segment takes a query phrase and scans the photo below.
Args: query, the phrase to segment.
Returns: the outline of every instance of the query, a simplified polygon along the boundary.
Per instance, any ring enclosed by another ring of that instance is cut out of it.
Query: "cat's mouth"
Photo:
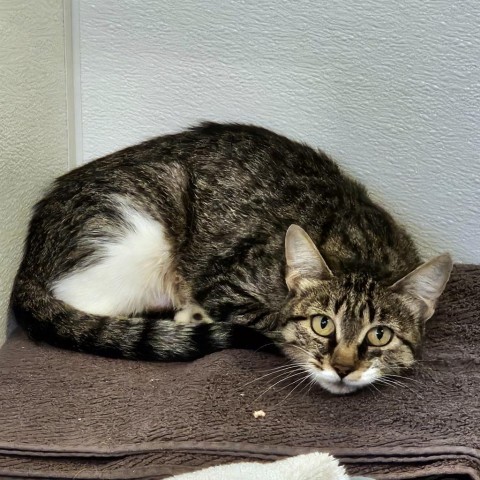
[[[322,388],[334,394],[339,395],[352,393],[374,382],[379,376],[377,369],[373,367],[370,367],[362,372],[352,372],[352,374],[342,378],[332,369],[324,369],[315,364],[312,364],[311,371],[312,376]]]
[[[337,382],[332,382],[323,380],[323,381],[319,380],[320,385],[326,390],[334,394],[339,395],[352,393],[360,388],[356,386],[350,385],[341,380]]]

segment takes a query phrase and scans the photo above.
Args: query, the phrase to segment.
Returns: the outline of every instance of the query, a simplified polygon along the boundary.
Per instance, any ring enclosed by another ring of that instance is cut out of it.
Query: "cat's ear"
[[[286,265],[286,282],[289,290],[294,290],[298,288],[303,280],[310,279],[314,279],[327,280],[333,277],[333,275],[322,256],[309,236],[302,228],[297,225],[291,225],[287,231],[285,241]]]
[[[447,252],[432,259],[421,265],[391,286],[390,288],[397,293],[408,296],[410,302],[413,307],[422,317],[425,322],[433,315],[437,301],[443,291],[448,280],[453,266],[451,257]]]

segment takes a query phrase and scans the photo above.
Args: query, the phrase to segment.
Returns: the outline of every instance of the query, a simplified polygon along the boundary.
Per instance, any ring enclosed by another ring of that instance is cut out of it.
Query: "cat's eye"
[[[332,319],[325,315],[314,315],[311,319],[311,327],[314,332],[318,335],[325,337],[332,335],[335,331],[335,325]]]
[[[367,340],[370,346],[381,347],[386,345],[392,340],[393,336],[393,331],[389,327],[383,326],[377,326],[368,331],[367,336]]]

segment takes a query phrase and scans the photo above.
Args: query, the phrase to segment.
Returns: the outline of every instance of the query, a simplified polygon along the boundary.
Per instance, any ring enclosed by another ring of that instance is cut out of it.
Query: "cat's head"
[[[421,343],[426,321],[433,315],[436,303],[448,280],[452,267],[452,260],[448,254],[438,256],[420,266],[392,285],[383,285],[364,274],[334,275],[314,244],[305,231],[293,224],[286,234],[286,280],[290,293],[284,314],[287,321],[282,329],[284,353],[296,363],[300,365],[325,389],[336,394],[350,393],[383,378],[386,383],[404,369],[412,366]]]

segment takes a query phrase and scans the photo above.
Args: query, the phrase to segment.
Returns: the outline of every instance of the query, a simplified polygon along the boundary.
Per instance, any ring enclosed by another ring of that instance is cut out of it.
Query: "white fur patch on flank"
[[[114,199],[125,223],[119,226],[110,240],[99,240],[86,237],[85,241],[94,246],[96,260],[93,265],[72,272],[54,282],[52,289],[55,297],[84,312],[101,315],[126,315],[133,314],[149,309],[161,309],[175,304],[175,296],[174,273],[172,269],[171,247],[166,238],[163,226],[139,208],[134,206],[125,198],[116,195]]]

